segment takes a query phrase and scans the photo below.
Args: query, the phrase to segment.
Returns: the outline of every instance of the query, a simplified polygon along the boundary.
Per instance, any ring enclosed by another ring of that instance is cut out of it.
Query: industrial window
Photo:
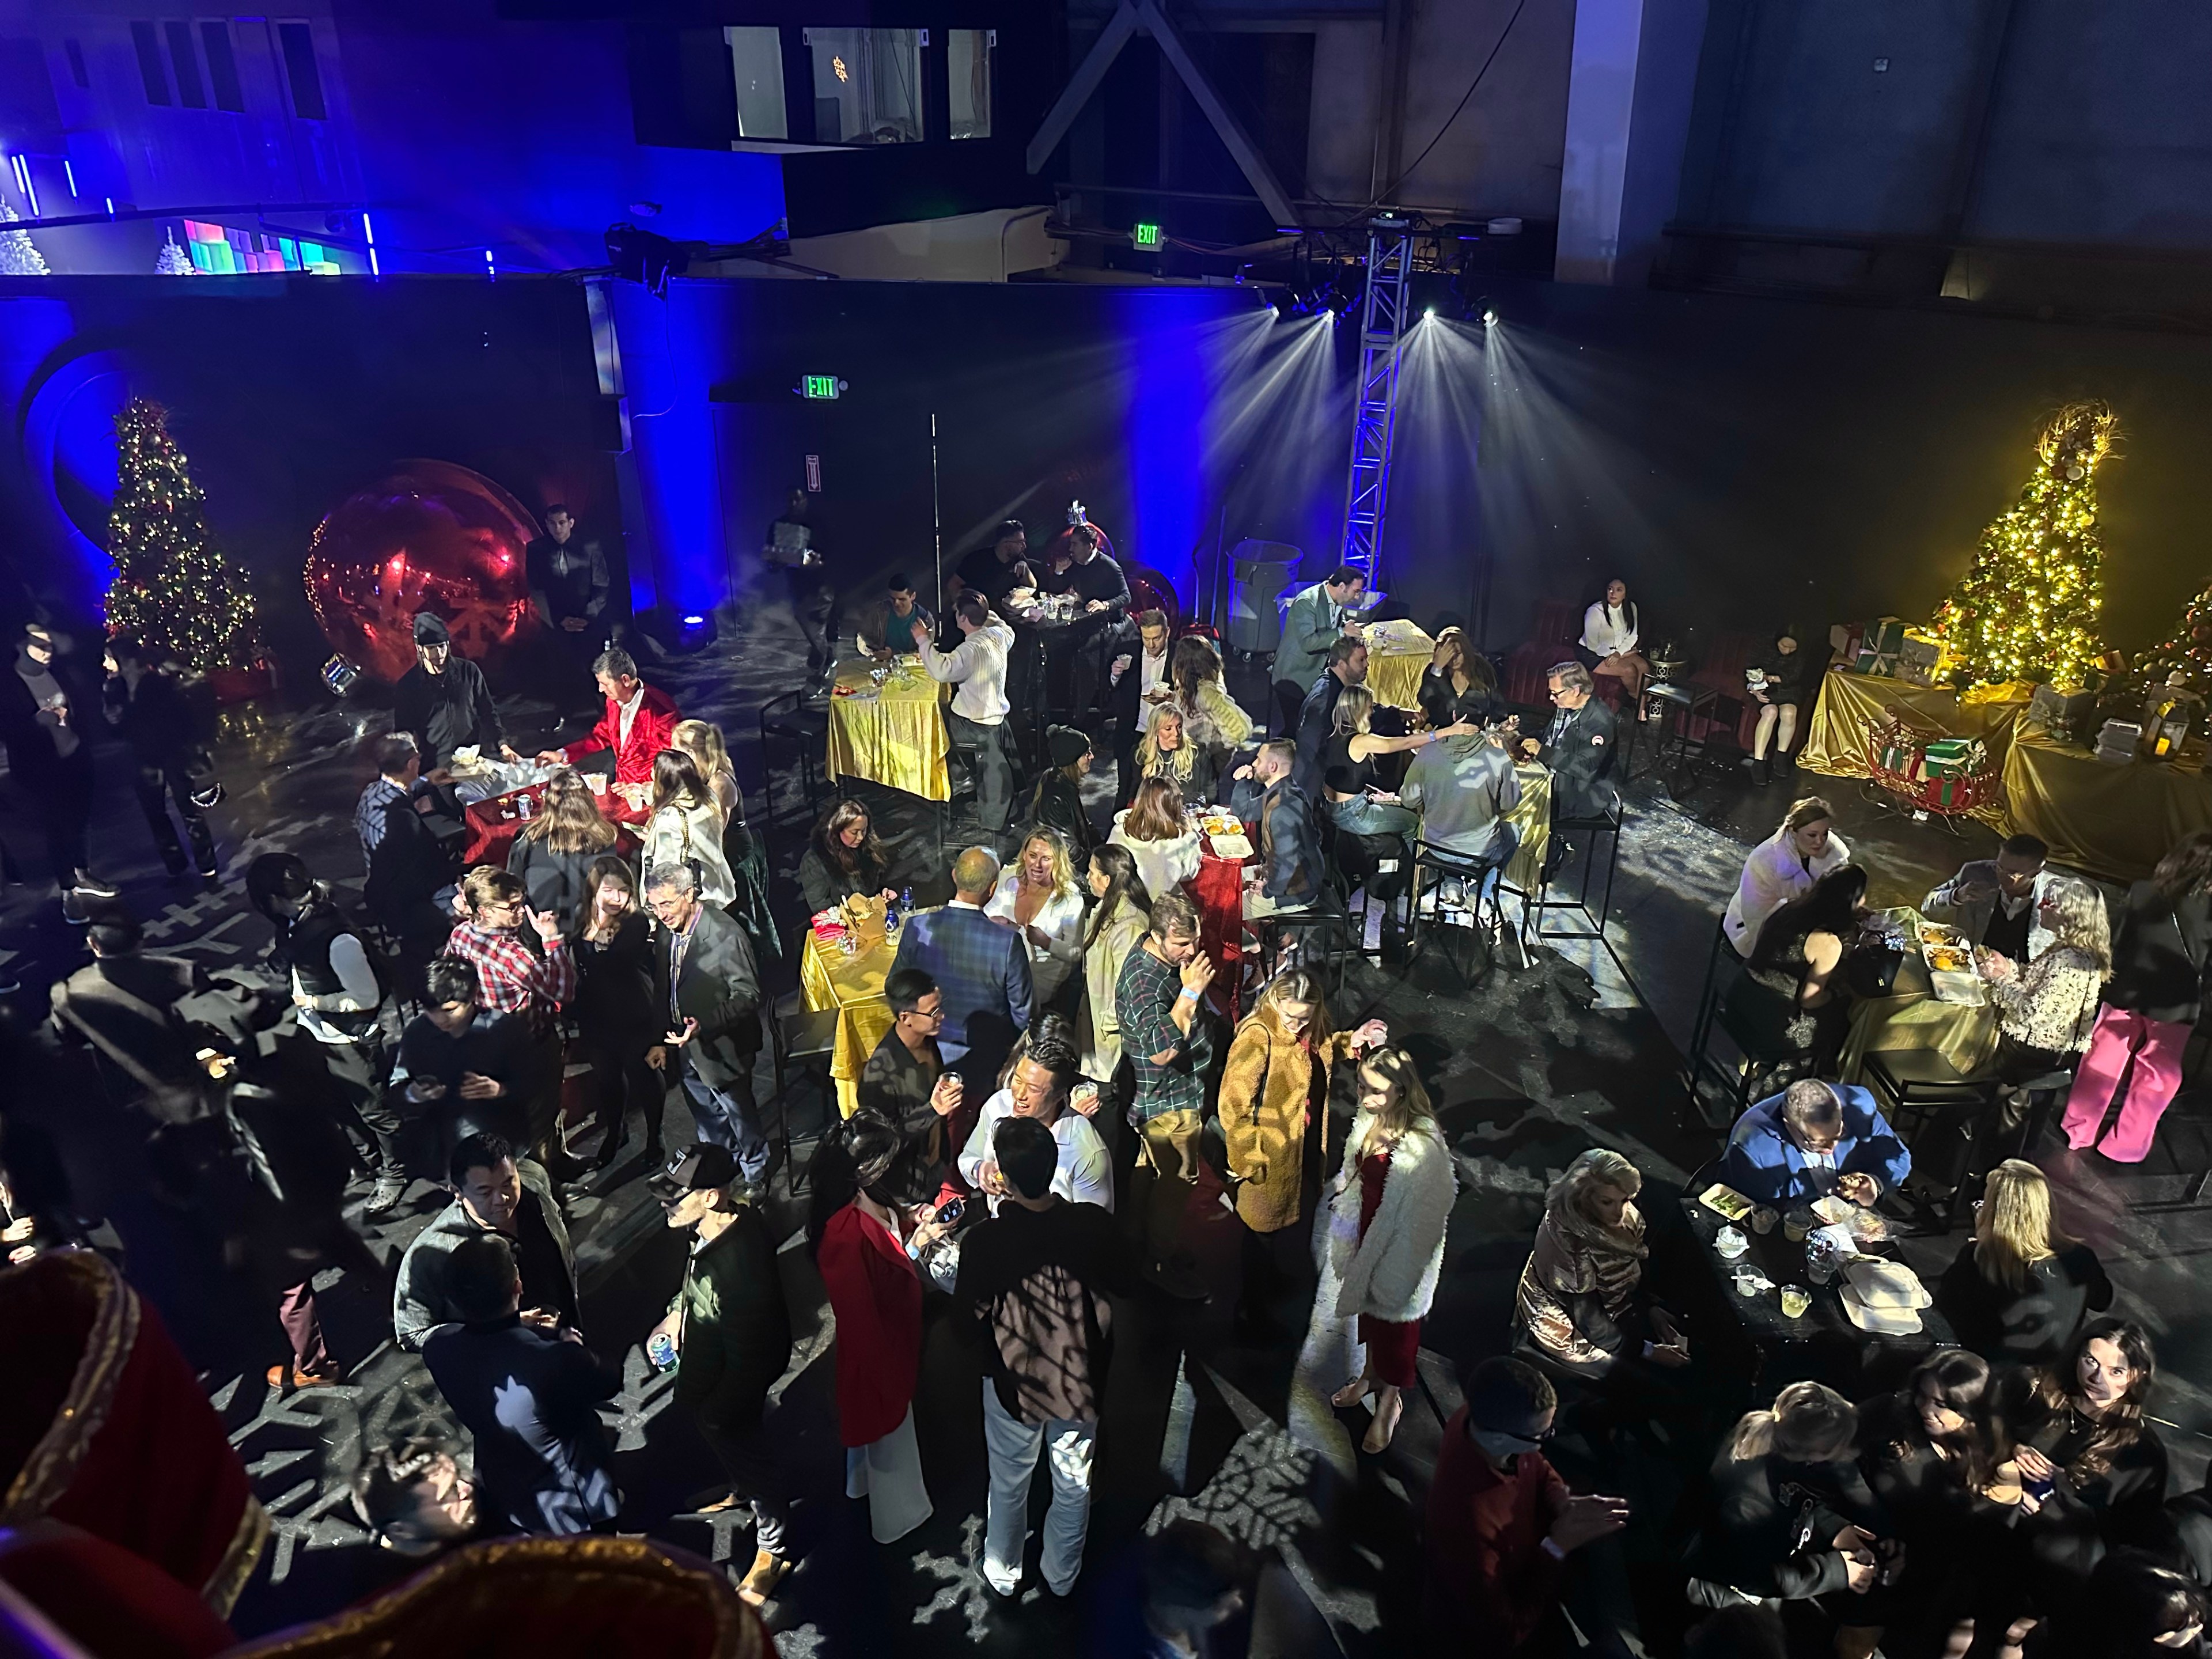
[[[64,52],[75,84],[81,89],[88,89],[90,85],[88,70],[80,42],[73,37],[64,40]]]
[[[831,143],[884,144],[921,142],[924,136],[921,89],[921,30],[912,29],[812,28],[805,33],[811,59],[816,142]]]
[[[225,21],[204,21],[199,24],[216,107],[234,112],[244,112],[246,107],[232,43]]]
[[[993,80],[995,30],[956,28],[948,31],[947,46],[950,136],[952,139],[988,138],[992,135]]]
[[[307,21],[277,23],[279,40],[292,94],[295,112],[299,118],[319,120],[326,118],[326,111],[316,63],[311,27]]]
[[[131,27],[146,97],[150,105],[169,106],[172,102],[165,68],[162,63],[158,33],[151,21],[132,21]]]
[[[780,30],[773,26],[726,27],[723,32],[732,60],[738,118],[738,134],[741,138],[786,140],[789,136],[785,93]]]
[[[189,22],[170,20],[164,24],[171,58],[173,64],[179,101],[187,107],[205,108],[207,105]]]

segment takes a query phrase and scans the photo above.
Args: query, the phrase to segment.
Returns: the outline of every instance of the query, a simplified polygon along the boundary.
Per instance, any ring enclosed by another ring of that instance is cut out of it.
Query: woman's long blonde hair
[[[1292,966],[1281,971],[1266,986],[1248,1018],[1270,1013],[1279,1018],[1279,1006],[1287,1000],[1311,1005],[1312,1012],[1304,1036],[1316,1054],[1327,1048],[1334,1032],[1325,988],[1317,972],[1303,966]]]
[[[1141,781],[1123,821],[1124,834],[1133,841],[1154,842],[1175,839],[1190,828],[1180,793],[1169,779],[1155,775]]]
[[[522,834],[554,852],[566,854],[604,852],[616,844],[618,831],[602,812],[594,796],[578,774],[566,768],[555,770],[546,781],[541,812],[524,827]]]
[[[690,754],[673,748],[659,750],[653,764],[651,810],[655,813],[672,805],[682,810],[718,806],[711,790]]]
[[[1975,1266],[1984,1278],[2018,1293],[2028,1289],[2034,1263],[2051,1257],[2071,1241],[2055,1227],[2049,1183],[2042,1170],[2031,1162],[2013,1158],[2001,1162],[1987,1176],[1982,1202],[1974,1219]]]
[[[1793,1382],[1782,1389],[1771,1409],[1747,1413],[1738,1423],[1731,1443],[1730,1455],[1734,1461],[1745,1461],[1773,1453],[1792,1462],[1809,1463],[1841,1462],[1852,1456],[1857,1430],[1856,1410],[1848,1400],[1825,1384],[1809,1381]]]
[[[1040,827],[1032,830],[1024,840],[1015,862],[1018,886],[1026,866],[1026,855],[1031,847],[1042,844],[1050,850],[1053,887],[1056,896],[1067,895],[1076,891],[1076,883],[1071,855],[1065,838],[1056,831],[1048,828]]]
[[[1547,1211],[1564,1211],[1593,1230],[1601,1226],[1586,1207],[1586,1195],[1595,1186],[1608,1186],[1622,1191],[1632,1201],[1640,1191],[1644,1177],[1630,1158],[1610,1148],[1591,1147],[1577,1156],[1547,1194]]]
[[[1335,704],[1333,717],[1333,732],[1339,736],[1366,734],[1370,732],[1371,714],[1375,702],[1373,691],[1364,685],[1350,685],[1344,687]]]
[[[2109,918],[2101,892],[2087,882],[2069,876],[2056,878],[2048,890],[2048,901],[2054,906],[2056,925],[2049,930],[2058,945],[2075,947],[2093,957],[2101,981],[2111,978],[2113,966]]]
[[[1200,753],[1185,710],[1179,703],[1170,702],[1162,704],[1154,713],[1152,725],[1138,745],[1137,760],[1140,772],[1153,777],[1172,778],[1177,784],[1188,784],[1194,772]],[[1174,750],[1162,750],[1156,738],[1164,723],[1172,720],[1181,741]]]
[[[716,773],[729,773],[734,780],[734,772],[720,727],[710,722],[692,718],[679,721],[672,731],[672,746],[690,757],[710,789]]]

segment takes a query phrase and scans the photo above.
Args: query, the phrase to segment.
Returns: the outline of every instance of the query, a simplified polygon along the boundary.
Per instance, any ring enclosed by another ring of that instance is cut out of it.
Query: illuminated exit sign
[[[834,375],[818,374],[807,374],[803,377],[801,391],[804,398],[810,400],[837,398],[845,384]]]
[[[1137,249],[1157,250],[1163,246],[1163,228],[1158,223],[1139,222],[1133,226],[1131,234],[1133,244]]]

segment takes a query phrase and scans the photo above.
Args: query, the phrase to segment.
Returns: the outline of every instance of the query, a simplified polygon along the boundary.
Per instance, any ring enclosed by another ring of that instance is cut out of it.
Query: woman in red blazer
[[[847,1449],[847,1496],[869,1498],[872,1535],[879,1544],[895,1541],[928,1520],[933,1508],[923,1480],[912,1413],[921,1338],[922,1288],[905,1240],[920,1249],[945,1231],[933,1218],[915,1224],[927,1206],[906,1212],[881,1197],[880,1185],[900,1150],[900,1136],[889,1124],[865,1116],[848,1121],[841,1137],[825,1143],[810,1170],[814,1191],[809,1233],[836,1322],[835,1358],[842,1438]]]

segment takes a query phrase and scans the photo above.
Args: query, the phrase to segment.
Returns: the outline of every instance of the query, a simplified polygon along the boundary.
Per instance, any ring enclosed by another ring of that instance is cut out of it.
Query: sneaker
[[[1467,904],[1467,882],[1462,877],[1447,876],[1441,880],[1438,903],[1442,908],[1451,909],[1464,909]]]
[[[102,900],[111,900],[118,896],[119,890],[92,876],[88,872],[79,872],[73,885],[73,890],[89,898]]]
[[[62,909],[65,920],[72,925],[83,926],[89,924],[90,916],[85,896],[74,888],[63,890],[61,896]]]
[[[404,1197],[410,1184],[409,1178],[402,1175],[386,1173],[378,1176],[372,1194],[364,1206],[364,1212],[371,1216],[382,1215],[395,1207]]]
[[[768,1601],[794,1565],[790,1559],[775,1555],[765,1550],[757,1551],[753,1564],[738,1586],[738,1595],[750,1605],[757,1607]]]

